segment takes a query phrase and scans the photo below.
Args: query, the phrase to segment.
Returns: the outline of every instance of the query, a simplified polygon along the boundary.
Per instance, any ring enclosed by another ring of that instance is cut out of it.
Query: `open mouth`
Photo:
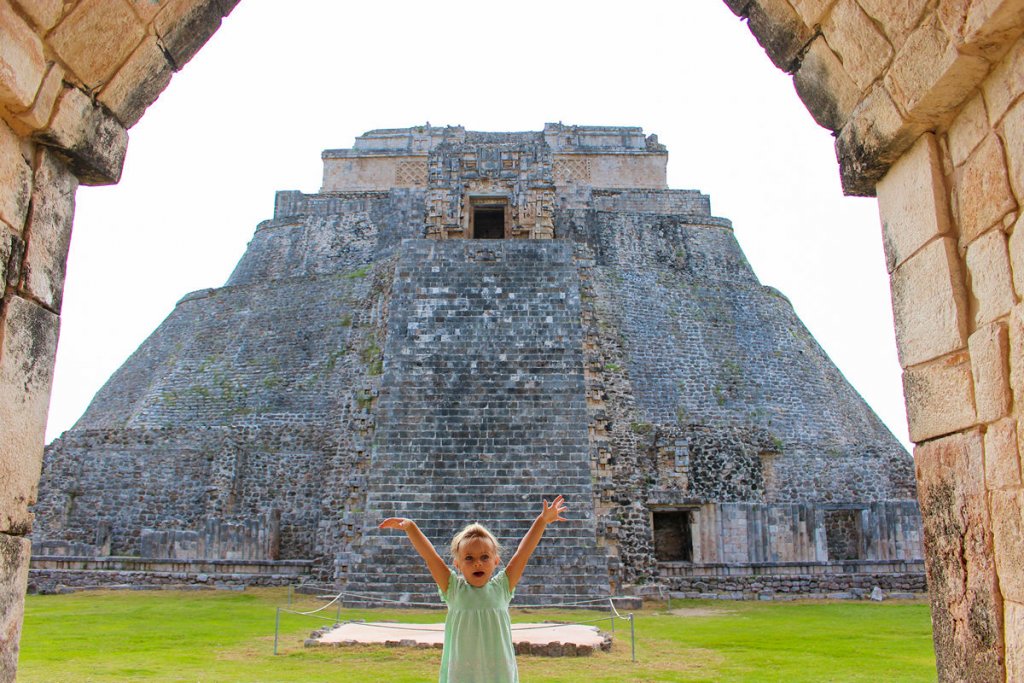
[[[477,578],[481,578],[486,575],[484,571],[478,571],[480,570],[473,572],[473,576]]]

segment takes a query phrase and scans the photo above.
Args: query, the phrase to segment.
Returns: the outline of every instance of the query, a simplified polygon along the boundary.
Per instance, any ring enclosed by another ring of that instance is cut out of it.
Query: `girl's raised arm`
[[[382,529],[399,529],[405,531],[413,547],[423,559],[436,583],[443,593],[447,592],[450,576],[450,569],[437,552],[435,548],[418,527],[413,520],[402,518],[389,518],[382,521],[378,527]]]
[[[559,521],[567,521],[562,515],[567,508],[563,498],[560,494],[549,504],[547,500],[543,500],[543,509],[533,523],[531,527],[520,543],[518,549],[506,566],[506,576],[508,577],[510,589],[514,589],[520,579],[528,561],[539,542],[548,524]]]

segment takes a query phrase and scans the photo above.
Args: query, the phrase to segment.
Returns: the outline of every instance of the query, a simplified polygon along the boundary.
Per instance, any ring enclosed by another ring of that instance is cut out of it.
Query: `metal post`
[[[632,660],[635,664],[636,661],[635,644],[635,627],[634,616],[631,612],[629,615],[630,626],[631,642]]]
[[[276,656],[278,653],[278,640],[279,632],[280,616],[281,608],[278,607],[276,611],[275,629],[275,633],[273,654]]]
[[[342,602],[339,594],[338,598],[336,616],[336,625],[341,623],[340,622],[340,614],[341,610]]]
[[[616,619],[613,598],[609,598],[610,611],[611,621],[611,630],[614,637],[616,627]]]

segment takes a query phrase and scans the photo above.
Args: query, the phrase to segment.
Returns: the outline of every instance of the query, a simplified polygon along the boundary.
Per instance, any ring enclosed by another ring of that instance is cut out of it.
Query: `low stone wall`
[[[923,561],[897,562],[857,562],[804,564],[797,563],[731,565],[693,565],[685,567],[680,564],[663,563],[659,565],[662,582],[673,598],[705,598],[746,600],[759,599],[763,600],[805,598],[812,599],[856,599],[869,597],[875,587],[880,588],[885,597],[922,597],[928,592]]]
[[[837,562],[782,562],[760,563],[704,563],[658,562],[658,573],[662,579],[683,578],[754,576],[778,576],[811,575],[822,576],[860,574],[890,574],[925,573],[924,560],[915,559],[911,560],[852,560]]]
[[[121,586],[142,587],[170,587],[199,586],[219,587],[278,586],[293,584],[308,576],[313,566],[313,560],[253,561],[211,560],[144,559],[128,557],[82,557],[36,556],[31,558],[28,585],[28,592],[47,593],[69,588],[79,589]]]

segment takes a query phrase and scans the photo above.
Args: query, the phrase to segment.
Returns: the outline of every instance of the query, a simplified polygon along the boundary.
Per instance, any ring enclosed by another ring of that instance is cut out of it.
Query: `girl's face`
[[[465,540],[460,544],[458,557],[454,560],[456,566],[470,585],[476,587],[481,587],[487,584],[499,564],[499,558],[492,543],[487,539],[478,537]]]

